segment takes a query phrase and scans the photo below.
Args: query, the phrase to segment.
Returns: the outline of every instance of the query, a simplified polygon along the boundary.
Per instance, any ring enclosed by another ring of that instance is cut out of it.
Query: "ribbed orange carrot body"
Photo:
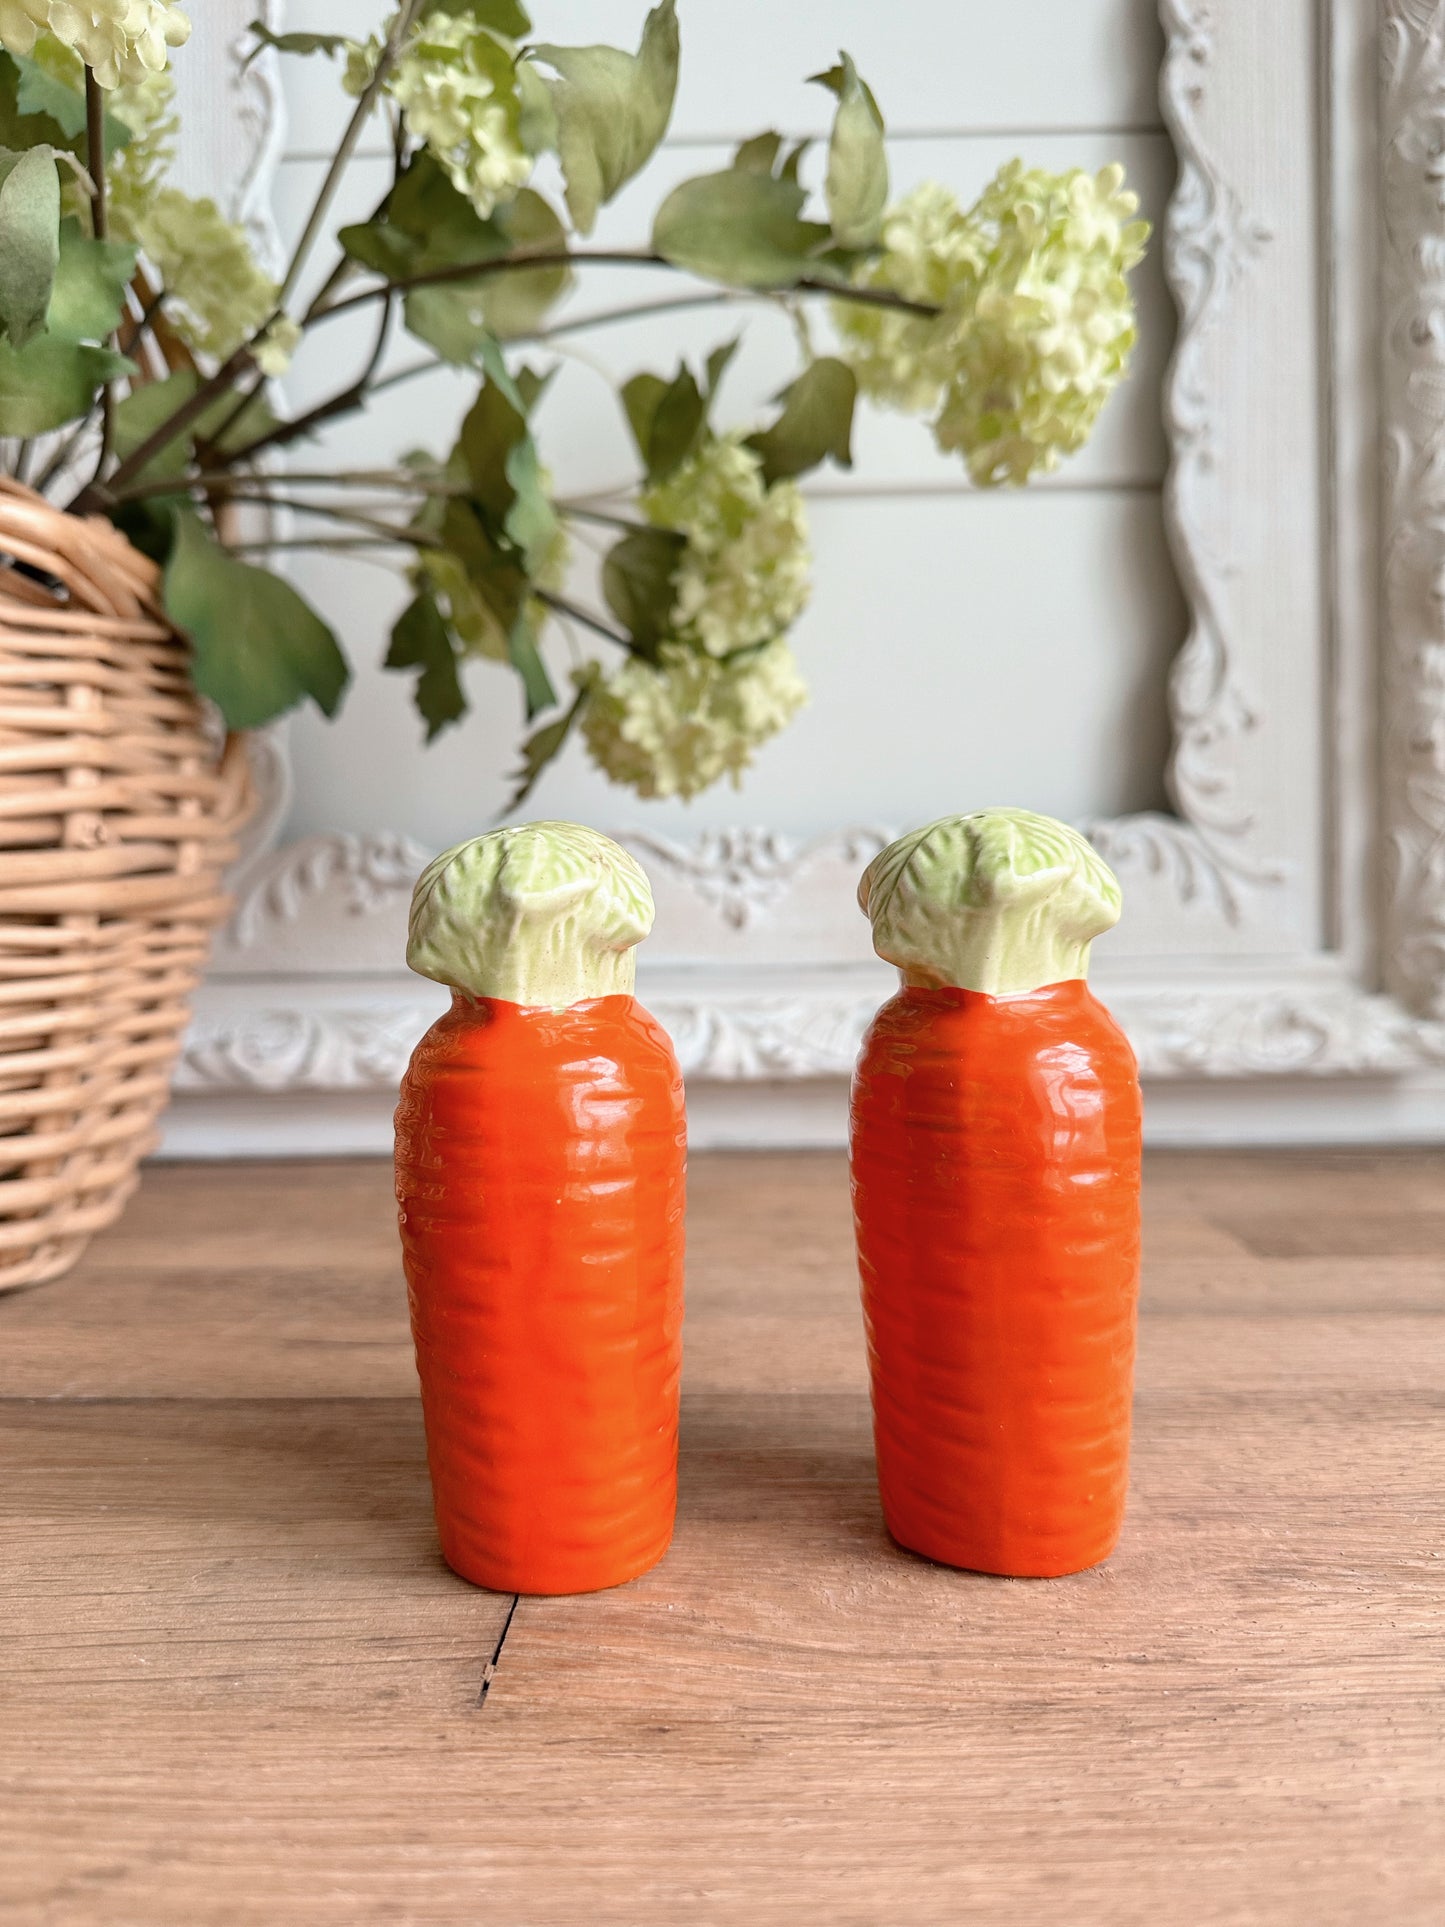
[[[413,1053],[397,1111],[396,1190],[437,1520],[444,1557],[464,1578],[492,1589],[533,1593],[581,1592],[616,1585],[653,1566],[668,1546],[674,1521],[682,1306],[685,1128],[681,1080],[670,1042],[656,1021],[629,995],[609,995],[556,1011],[460,994]]]
[[[852,1179],[881,1496],[889,1532],[904,1546],[952,1566],[1017,1576],[1056,1576],[1089,1567],[1109,1555],[1119,1535],[1126,1492],[1138,1271],[1140,1104],[1134,1056],[1126,1039],[1080,979],[1004,997],[958,988],[905,988],[881,1009],[865,1041],[852,1097]]]

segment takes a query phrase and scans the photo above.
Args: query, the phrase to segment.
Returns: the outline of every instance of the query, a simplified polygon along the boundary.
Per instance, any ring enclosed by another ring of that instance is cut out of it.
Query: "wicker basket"
[[[76,1261],[93,1233],[116,1220],[136,1182],[138,1161],[157,1142],[157,1122],[189,1012],[187,999],[205,967],[211,931],[228,909],[220,880],[250,803],[245,748],[238,737],[222,745],[189,681],[186,643],[159,614],[156,568],[105,521],[65,515],[28,490],[0,478],[0,1179],[0,1290],[54,1279]]]

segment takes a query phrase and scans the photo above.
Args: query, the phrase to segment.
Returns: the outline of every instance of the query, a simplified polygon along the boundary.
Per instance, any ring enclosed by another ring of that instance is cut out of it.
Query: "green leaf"
[[[125,287],[135,261],[134,247],[86,239],[73,219],[60,223],[57,272],[47,315],[47,331],[18,350],[0,341],[0,434],[31,436],[59,426],[87,413],[101,384],[117,376],[135,372],[134,364],[104,345],[91,345],[84,337],[107,337],[118,322]]]
[[[58,265],[47,321],[49,333],[71,341],[106,339],[118,325],[123,309],[127,287],[134,272],[137,248],[127,243],[93,240],[85,235],[74,217],[60,223]]]
[[[403,319],[410,334],[431,348],[445,361],[460,368],[474,366],[479,342],[488,332],[485,310],[475,283],[464,286],[456,283],[409,290],[403,301]]]
[[[402,279],[439,269],[498,259],[513,245],[499,220],[483,220],[450,181],[432,155],[424,150],[416,155],[398,181],[378,218],[341,229],[338,238],[347,254],[390,279]],[[481,336],[488,331],[487,305],[494,283],[486,276],[409,290],[404,301],[404,318],[409,331],[455,365],[472,365]],[[536,215],[530,207],[522,220]]]
[[[850,56],[843,52],[840,67],[816,78],[837,93],[838,101],[830,142],[825,191],[833,235],[844,248],[862,248],[872,243],[878,235],[888,195],[888,171],[882,118],[870,89],[861,80]]]
[[[657,480],[671,471],[692,451],[706,426],[707,402],[690,370],[684,364],[669,384],[651,373],[634,377],[621,389],[623,402],[649,480]]]
[[[60,189],[53,148],[41,145],[17,155],[7,153],[0,157],[0,325],[15,348],[22,348],[43,328],[51,300],[59,257]]]
[[[720,345],[709,353],[706,363],[705,395],[710,406],[717,393],[723,376],[740,346],[740,336]]]
[[[462,425],[457,445],[476,504],[487,512],[519,554],[527,576],[536,573],[551,549],[557,534],[557,517],[546,489],[539,455],[527,424],[527,408],[546,383],[523,369],[525,384],[512,377],[495,342],[488,341],[481,353],[487,377]]]
[[[395,670],[413,668],[420,671],[413,689],[414,704],[427,726],[427,742],[464,715],[468,707],[458,674],[458,656],[442,614],[429,590],[421,590],[394,624],[384,668]]]
[[[695,447],[706,425],[707,403],[690,370],[683,366],[663,393],[652,420],[647,453],[648,472],[651,478],[661,477],[676,468]]]
[[[654,373],[644,372],[629,379],[621,388],[620,393],[626,415],[643,463],[647,466],[653,421],[662,397],[667,391],[668,383]]]
[[[559,136],[557,117],[549,83],[537,70],[530,60],[522,59],[516,63],[515,76],[519,108],[518,133],[524,151],[533,156],[556,150]]]
[[[526,271],[516,270],[488,277],[481,287],[480,304],[486,326],[500,340],[533,333],[551,306],[571,284],[571,269],[563,266]],[[523,187],[512,202],[497,211],[496,220],[505,237],[507,250],[539,251],[565,248],[567,231],[559,215],[539,192]]]
[[[759,172],[772,175],[782,142],[782,136],[773,130],[743,141],[734,152],[732,167],[736,170]]]
[[[123,461],[193,395],[200,379],[194,370],[181,368],[160,381],[138,384],[116,403],[113,416],[115,453]],[[182,475],[191,456],[191,435],[187,432],[175,437],[149,460],[143,472],[147,481]]]
[[[583,687],[564,715],[538,729],[522,746],[522,767],[514,775],[518,785],[505,807],[508,812],[517,808],[529,796],[546,767],[560,754],[582,712],[589,691]]]
[[[848,70],[851,65],[847,55],[843,53],[840,57],[840,62],[831,68],[808,77],[808,84],[822,85],[841,99],[848,85]],[[858,82],[881,125],[882,117],[875,98],[865,82]]]
[[[857,389],[855,374],[842,360],[823,356],[812,363],[783,393],[784,410],[773,426],[748,438],[748,444],[763,457],[763,479],[768,483],[803,473],[830,457],[841,467],[852,467],[851,432]]]
[[[505,534],[521,549],[528,573],[536,574],[551,551],[558,532],[557,515],[546,489],[536,445],[530,434],[525,434],[512,448],[506,460],[506,476],[514,491],[514,499],[504,521]]]
[[[658,644],[672,635],[671,614],[676,598],[674,578],[686,546],[686,537],[672,530],[640,526],[624,535],[609,551],[602,568],[602,587],[605,601],[631,637],[645,653],[654,653]]]
[[[679,40],[674,0],[664,0],[647,15],[637,56],[601,44],[570,49],[546,43],[530,50],[530,57],[551,66],[560,77],[549,84],[557,125],[557,144],[566,182],[567,204],[577,230],[590,234],[599,208],[642,168],[660,142],[669,123],[677,84]]]
[[[101,384],[118,376],[135,372],[135,364],[107,348],[67,341],[53,335],[41,335],[20,351],[0,341],[0,435],[33,437],[83,416],[89,409]]]
[[[543,710],[555,706],[558,699],[540,654],[530,603],[525,600],[519,608],[508,637],[509,657],[523,684],[528,722]]]
[[[176,536],[164,577],[165,606],[174,623],[188,634],[193,648],[193,678],[198,689],[217,703],[230,729],[256,728],[310,696],[328,716],[334,714],[350,674],[332,631],[286,581],[225,552],[192,512],[176,515]]]
[[[514,490],[507,473],[507,462],[515,446],[527,434],[524,414],[493,380],[484,381],[460,428],[457,444],[473,499],[500,524],[512,505]]]
[[[13,148],[32,148],[45,143],[66,150],[82,161],[86,160],[87,113],[83,86],[73,86],[49,73],[33,60],[13,55],[0,56],[0,143]],[[104,117],[103,139],[107,156],[131,140],[131,129],[108,111]]]
[[[175,498],[148,498],[143,500],[118,503],[106,512],[115,527],[130,540],[135,547],[163,568],[169,556],[174,536]]]
[[[260,20],[252,20],[247,29],[254,36],[256,43],[247,54],[242,70],[249,66],[265,48],[272,48],[285,54],[308,55],[320,52],[330,57],[345,49],[348,43],[347,35],[305,31],[276,33]]]
[[[797,141],[787,154],[778,172],[780,178],[797,185],[801,163],[807,152],[813,144],[811,138],[804,138]]]
[[[530,580],[498,528],[490,526],[482,506],[460,498],[447,500],[436,533],[451,557],[464,574],[469,592],[478,606],[476,623],[463,624],[457,610],[452,611],[472,650],[506,662],[512,659],[511,633],[531,590]]]
[[[665,198],[655,217],[652,238],[654,249],[672,263],[702,277],[732,286],[779,288],[791,286],[811,272],[810,256],[830,237],[828,228],[798,218],[806,196],[799,184],[758,173],[731,170],[685,181]]]

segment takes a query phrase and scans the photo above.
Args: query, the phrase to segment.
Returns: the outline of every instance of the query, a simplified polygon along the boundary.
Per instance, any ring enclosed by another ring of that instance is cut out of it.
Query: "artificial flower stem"
[[[97,241],[104,242],[108,235],[107,189],[105,164],[104,117],[104,98],[91,66],[85,66],[85,88],[87,155],[87,167],[91,183],[92,234]],[[100,388],[101,440],[92,480],[99,480],[109,459],[113,442],[113,396],[110,381],[105,381]]]
[[[107,493],[112,493],[145,469],[154,457],[169,446],[179,435],[203,414],[218,395],[226,391],[238,377],[255,365],[251,345],[248,341],[240,345],[197,390],[126,457],[108,479]],[[88,490],[69,506],[73,512],[84,506]]]
[[[558,513],[567,517],[599,524],[631,532],[648,526],[638,521],[565,501],[557,501],[554,505]]]
[[[356,488],[379,494],[389,491],[405,496],[463,497],[469,492],[464,484],[414,475],[407,470],[295,471],[287,469],[275,478],[288,489],[300,486]],[[223,487],[235,490],[236,476],[228,469],[207,469],[179,479],[174,477],[141,483],[113,492],[113,501],[132,502],[179,493],[187,489],[200,490]]]
[[[534,596],[553,612],[576,621],[606,640],[629,651],[633,649],[632,641],[621,632],[614,629],[582,608],[548,590],[539,587],[534,584],[532,591]]]
[[[654,303],[631,304],[562,319],[551,326],[508,337],[513,342],[545,343],[563,335],[603,326],[675,312],[735,304],[748,298],[745,292],[719,290],[708,294],[685,296]]]
[[[422,0],[407,0],[394,19],[373,72],[361,94],[337,150],[328,169],[287,268],[277,299],[277,308],[282,310],[295,288],[313,246],[323,226],[374,103],[421,8]]]
[[[431,548],[441,546],[439,538],[424,531],[402,528],[339,505],[302,502],[261,490],[239,491],[228,493],[227,500],[235,503],[287,510],[293,513],[341,522],[364,530],[384,540],[413,548]]]
[[[389,280],[320,309],[312,319],[324,321],[393,293],[459,281],[480,280],[510,272],[584,265],[656,267],[681,272],[665,257],[650,250],[600,250],[550,249],[518,252],[504,257],[456,264]],[[941,311],[936,304],[913,301],[886,289],[860,287],[805,277],[789,287],[755,290],[760,295],[802,291],[933,318]]]
[[[104,97],[91,69],[88,65],[85,69],[85,92],[87,147],[87,166],[91,182],[91,202],[93,238],[104,241],[108,234],[107,199],[104,145]]]

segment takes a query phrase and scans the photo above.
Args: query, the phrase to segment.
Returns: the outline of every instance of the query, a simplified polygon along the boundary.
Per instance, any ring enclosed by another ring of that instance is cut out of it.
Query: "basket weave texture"
[[[77,1260],[91,1235],[116,1220],[136,1183],[138,1160],[157,1143],[157,1123],[189,1013],[188,998],[206,965],[211,931],[229,907],[220,883],[251,802],[244,742],[221,742],[189,680],[187,643],[160,614],[157,569],[105,520],[67,516],[27,489],[0,477],[0,1290],[54,1279]]]

